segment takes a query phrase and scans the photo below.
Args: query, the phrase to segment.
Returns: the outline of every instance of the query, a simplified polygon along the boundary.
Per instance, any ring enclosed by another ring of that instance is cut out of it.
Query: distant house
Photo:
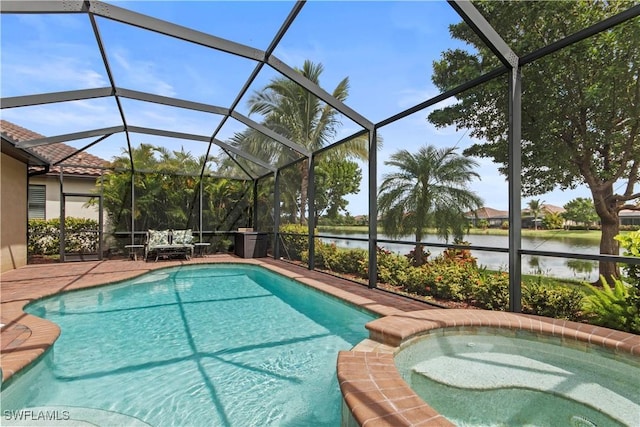
[[[28,218],[50,219],[60,217],[61,211],[61,199],[65,200],[65,216],[98,220],[99,216],[98,208],[93,207],[86,207],[89,196],[80,196],[94,193],[96,180],[103,174],[103,168],[107,165],[107,161],[103,159],[85,152],[80,152],[71,146],[61,143],[54,143],[31,147],[26,150],[45,160],[51,166],[30,166],[28,184]],[[15,142],[20,142],[44,138],[44,136],[4,120],[0,120],[0,127],[3,136]],[[58,166],[58,161],[70,166]],[[61,187],[61,174],[63,183]]]
[[[507,211],[498,210],[488,207],[483,207],[475,211],[469,212],[465,215],[470,222],[473,227],[478,227],[481,225],[481,221],[486,221],[486,222],[490,228],[500,228],[505,221],[508,221],[509,216]]]
[[[486,222],[490,228],[497,228],[502,227],[503,224],[509,220],[508,211],[497,210],[489,207],[483,207],[475,211],[469,212],[465,214],[472,226],[477,227],[481,225],[481,221],[486,221]],[[543,204],[541,212],[538,218],[538,227],[541,225],[542,219],[547,213],[556,213],[560,214],[566,210],[564,208],[548,204]],[[529,209],[524,209],[521,214],[522,224],[522,228],[534,228],[534,222],[535,218],[531,215]]]
[[[635,226],[640,227],[640,211],[636,210],[623,210],[619,212],[619,220],[621,226]]]
[[[542,223],[543,217],[547,214],[562,214],[566,210],[562,207],[548,204],[543,204],[541,207],[541,211],[537,219],[537,227],[540,228]],[[528,208],[522,209],[521,219],[522,217],[522,228],[534,228],[535,219]]]

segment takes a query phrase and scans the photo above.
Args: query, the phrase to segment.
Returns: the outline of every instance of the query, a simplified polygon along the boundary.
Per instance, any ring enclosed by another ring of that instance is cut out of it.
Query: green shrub
[[[392,252],[381,248],[377,248],[377,281],[395,286],[402,285],[406,280],[406,273],[410,265],[409,259],[405,256],[393,253]]]
[[[440,259],[429,264],[425,268],[428,279],[427,290],[428,294],[438,298],[454,301],[470,301],[474,286],[480,281],[480,276],[476,267],[470,263],[465,263],[450,259]]]
[[[505,272],[487,274],[473,289],[472,296],[473,304],[484,309],[506,311],[509,305],[509,275]]]
[[[308,227],[303,225],[295,224],[280,225],[280,232],[285,234],[280,234],[281,254],[289,259],[298,261],[302,259],[302,253],[308,250]]]
[[[47,221],[42,219],[32,219],[28,221],[28,252],[32,255],[50,255],[59,253],[60,233],[60,222],[58,218]]]
[[[339,248],[334,244],[329,244],[318,241],[315,245],[315,267],[337,273],[352,274],[364,278],[368,278],[368,251],[361,249],[351,249]],[[301,252],[301,260],[308,263],[308,249]]]
[[[592,292],[592,295],[587,296],[584,306],[586,316],[591,323],[598,325],[629,332],[636,333],[640,333],[640,309],[638,303],[638,297],[634,288],[627,285],[621,280],[614,279],[613,287],[601,276],[602,288],[598,288],[592,285],[586,284]]]
[[[419,267],[409,267],[406,272],[403,284],[402,285],[405,291],[419,295],[427,296],[431,294],[430,284],[432,280],[429,274],[428,267],[424,265]]]
[[[316,268],[318,268],[330,271],[334,271],[333,265],[337,256],[338,249],[335,243],[328,244],[320,242],[321,241],[317,240],[315,246],[315,264]],[[303,261],[308,262],[308,251],[303,251]]]
[[[367,278],[368,276],[368,251],[364,249],[339,249],[334,260],[333,259],[335,271],[343,273],[354,274],[360,277]],[[363,267],[367,265],[367,268]]]
[[[545,214],[542,220],[542,224],[545,228],[550,230],[557,229],[562,229],[564,225],[564,220],[559,213],[554,213],[548,212],[550,213]]]
[[[65,251],[69,253],[93,253],[97,252],[99,245],[99,240],[98,225],[97,221],[91,219],[67,217],[65,220]],[[55,218],[50,220],[34,219],[28,220],[28,250],[31,255],[54,255],[59,253],[60,237],[60,233],[61,227],[59,218]]]
[[[443,260],[447,262],[454,262],[460,264],[461,266],[465,266],[469,265],[475,267],[477,264],[477,258],[472,255],[470,249],[446,248],[442,253],[442,254],[434,259],[434,262],[439,262]],[[465,241],[457,240],[453,243],[460,245],[465,245],[469,247],[470,243]]]
[[[97,233],[99,226],[97,221],[90,219],[69,217],[65,219],[65,252],[82,253],[97,253],[99,246],[99,233]]]
[[[405,256],[409,262],[411,266],[419,266],[418,262],[417,255],[420,252],[416,252],[416,249],[414,248],[406,255]],[[428,258],[430,257],[431,253],[427,248],[423,247],[422,246],[420,250],[421,252],[421,264],[424,264],[428,262]]]
[[[580,290],[563,287],[552,288],[538,284],[533,283],[522,286],[523,298],[523,304],[522,311],[526,313],[555,318],[570,320],[579,320],[581,313],[584,295]]]
[[[623,256],[640,257],[640,231],[636,231],[634,232],[630,232],[626,234],[622,234],[615,236],[615,239],[620,242],[620,246],[626,250],[623,252]],[[636,292],[640,293],[640,265],[626,264],[623,268],[629,280],[634,286],[636,288]]]

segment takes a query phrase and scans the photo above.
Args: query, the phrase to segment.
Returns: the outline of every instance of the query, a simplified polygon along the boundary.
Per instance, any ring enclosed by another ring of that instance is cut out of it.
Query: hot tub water
[[[480,335],[449,332],[445,335],[421,337],[403,348],[395,357],[396,364],[403,377],[428,404],[458,426],[592,426],[635,426],[640,418],[640,366],[613,353],[586,346],[563,347],[559,341],[547,338],[539,340],[532,334],[520,333],[516,336],[495,335],[492,331],[483,331]]]

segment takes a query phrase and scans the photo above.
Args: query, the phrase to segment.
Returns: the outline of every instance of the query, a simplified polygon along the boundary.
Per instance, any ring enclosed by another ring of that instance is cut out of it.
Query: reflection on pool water
[[[396,354],[395,362],[402,376],[428,404],[458,426],[635,426],[640,418],[640,390],[638,383],[640,368],[637,361],[615,355],[609,351],[590,348],[583,344],[581,348],[563,347],[558,339],[548,338],[541,342],[530,333],[518,333],[518,337],[496,335],[484,330],[481,334],[463,334],[421,337]]]
[[[161,270],[125,283],[69,293],[45,299],[28,307],[27,311],[60,325],[62,332],[52,351],[27,373],[11,379],[2,392],[2,411],[20,410],[13,419],[38,407],[45,416],[56,408],[67,408],[69,421],[73,425],[108,423],[119,415],[151,425],[282,426],[334,426],[340,423],[341,398],[336,377],[336,358],[339,350],[347,350],[367,336],[365,325],[373,316],[284,277],[258,267],[242,265],[200,265]]]

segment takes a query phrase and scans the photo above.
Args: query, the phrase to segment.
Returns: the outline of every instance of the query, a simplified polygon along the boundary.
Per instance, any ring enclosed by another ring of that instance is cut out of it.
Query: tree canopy
[[[199,176],[205,158],[197,158],[182,149],[178,151],[172,151],[144,143],[132,150],[131,155],[137,168],[133,178],[135,197],[134,211],[135,231],[141,231],[152,228],[190,228],[199,229],[199,195],[200,181]],[[247,208],[250,202],[245,196],[247,192],[247,184],[242,181],[205,176],[203,183],[203,226],[207,231],[218,230],[230,230],[247,224]],[[114,231],[132,231],[131,216],[131,176],[129,155],[125,152],[120,156],[116,157],[110,162],[113,170],[97,181],[97,188],[102,190],[104,205],[110,224]]]
[[[578,224],[582,224],[588,228],[599,219],[595,209],[592,200],[580,197],[571,200],[563,206],[565,210],[562,214],[563,218],[569,221],[572,221]]]
[[[640,177],[640,19],[635,18],[528,64],[522,68],[522,171],[523,196],[541,195],[555,189],[570,189],[583,184],[589,187],[602,227],[601,253],[618,254],[617,244],[613,238],[619,231],[618,212],[623,209],[638,209],[634,202],[640,195],[636,186]],[[625,1],[604,2],[586,1],[556,2],[529,2],[475,1],[475,5],[512,49],[522,55],[566,37],[588,25],[630,8],[634,3]],[[464,151],[465,155],[489,157],[502,166],[501,171],[505,174],[508,162],[508,92],[506,79],[498,78],[462,93],[455,104],[433,111],[427,118],[436,125],[471,129],[471,135],[481,140]],[[468,43],[470,50],[452,49],[443,52],[440,60],[435,62],[432,80],[439,89],[446,90],[499,66],[499,61],[465,23],[450,26],[451,37]],[[615,274],[614,266],[601,264],[601,274]]]
[[[323,159],[318,160],[315,171],[316,183],[316,189],[315,206],[316,212],[315,216],[316,220],[323,214],[333,220],[337,220],[340,212],[347,212],[346,208],[349,202],[343,197],[349,194],[355,194],[359,192],[359,188],[362,177],[362,171],[355,161],[344,159]]]

